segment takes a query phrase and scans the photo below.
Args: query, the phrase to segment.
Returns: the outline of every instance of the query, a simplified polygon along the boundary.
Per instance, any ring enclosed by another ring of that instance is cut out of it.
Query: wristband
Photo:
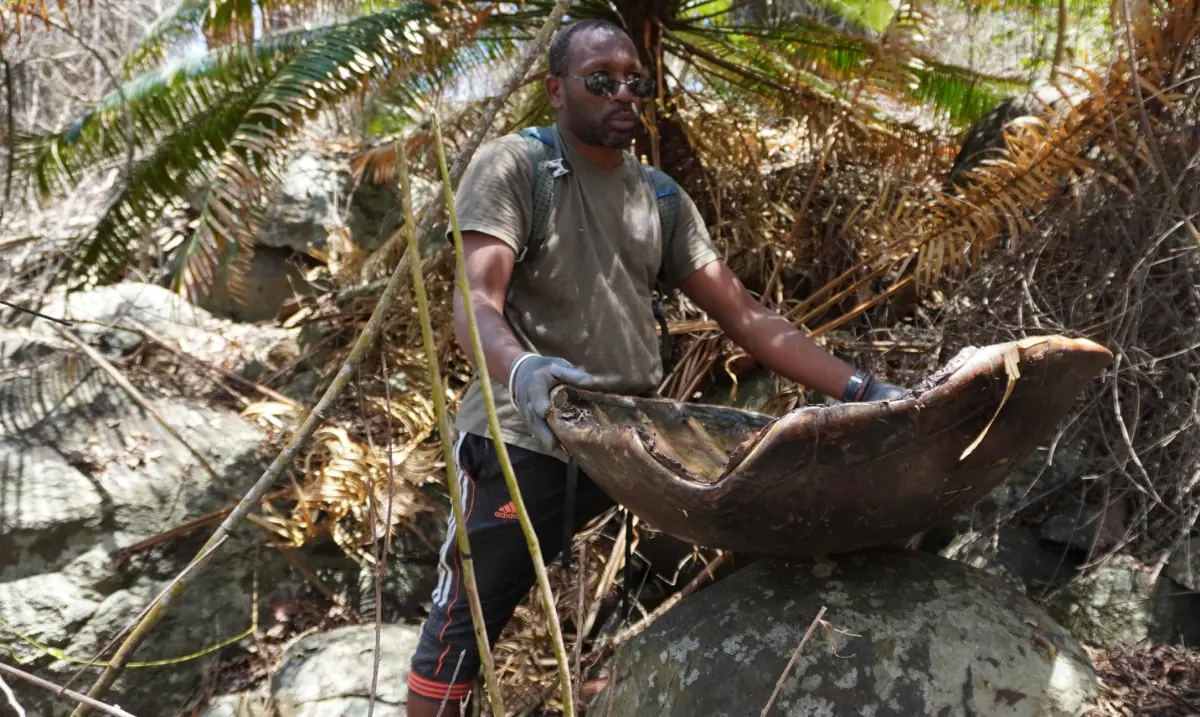
[[[508,372],[507,383],[511,401],[516,407],[516,399],[513,388],[513,380],[519,367],[524,361],[537,355],[532,352],[523,352],[511,364]]]
[[[841,402],[856,402],[866,393],[873,380],[871,375],[860,369],[855,371],[846,386],[841,397]]]

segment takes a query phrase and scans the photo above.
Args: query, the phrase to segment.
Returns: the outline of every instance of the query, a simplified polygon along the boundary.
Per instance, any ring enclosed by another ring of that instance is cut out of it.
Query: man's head
[[[653,92],[653,84],[639,60],[637,50],[629,36],[616,24],[603,20],[583,20],[571,24],[558,33],[549,48],[549,74],[546,80],[547,91],[560,119],[577,139],[588,144],[622,149],[630,146],[637,128],[643,95]]]

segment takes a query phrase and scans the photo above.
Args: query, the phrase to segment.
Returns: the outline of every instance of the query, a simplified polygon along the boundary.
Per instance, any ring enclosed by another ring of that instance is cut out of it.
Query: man
[[[865,376],[816,345],[789,321],[755,301],[719,257],[693,201],[684,193],[674,237],[660,237],[655,197],[629,147],[638,124],[641,101],[655,92],[631,40],[616,24],[584,20],[561,30],[551,45],[545,86],[556,112],[556,129],[569,173],[558,186],[551,230],[534,256],[521,257],[531,228],[533,200],[532,167],[524,138],[512,134],[484,145],[463,176],[456,201],[472,298],[505,443],[547,563],[561,551],[567,457],[544,421],[551,388],[560,382],[617,394],[651,394],[663,377],[650,294],[662,257],[666,278],[720,325],[725,333],[769,369],[842,400],[874,400],[898,395],[901,390]],[[456,464],[487,635],[493,643],[535,582],[531,561],[494,449],[477,381],[468,388],[456,419]],[[408,715],[436,715],[444,697],[450,698],[443,715],[458,715],[457,702],[467,694],[480,668],[452,519],[442,550],[432,609],[411,664]],[[586,475],[579,473],[574,518],[576,531],[613,503]],[[462,304],[455,293],[455,336],[470,358],[474,357]]]

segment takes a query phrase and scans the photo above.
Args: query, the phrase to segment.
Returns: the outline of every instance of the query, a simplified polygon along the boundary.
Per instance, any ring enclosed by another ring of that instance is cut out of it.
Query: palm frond
[[[84,288],[118,280],[129,265],[141,240],[172,201],[205,180],[212,167],[217,164],[257,93],[254,87],[202,111],[160,142],[153,153],[135,164],[130,178],[122,190],[111,199],[104,213],[71,254],[63,272],[73,289]]]
[[[816,89],[831,96],[846,96],[852,81],[869,71],[874,88],[888,90],[897,97],[931,109],[944,120],[960,126],[973,122],[1004,98],[1023,91],[1027,84],[1020,80],[985,75],[938,61],[915,51],[899,53],[882,51],[880,43],[841,34],[828,28],[797,25],[792,27],[753,26],[745,25],[717,28],[689,28],[690,37],[706,37],[709,42],[708,50],[733,58],[740,54],[744,63],[763,73],[785,68]]]
[[[127,139],[132,138],[134,152],[142,151],[187,122],[188,118],[235,92],[254,86],[275,72],[304,48],[320,38],[324,30],[288,32],[265,40],[252,47],[239,46],[220,48],[203,56],[178,60],[126,83],[120,91],[110,91],[89,111],[63,130],[49,135],[25,136],[18,142],[14,160],[17,168],[32,177],[34,185],[42,197],[49,196],[64,183],[74,184],[82,171],[126,155],[129,150]],[[126,101],[133,124],[132,132],[126,133]]]
[[[177,0],[177,2],[165,11],[146,29],[140,42],[127,56],[124,65],[125,73],[129,76],[147,71],[153,67],[167,61],[168,53],[187,40],[200,37],[203,21],[208,4],[207,0]]]
[[[454,32],[454,22],[463,23],[469,33],[478,28],[479,18],[416,1],[397,9],[377,13],[335,26],[305,49],[264,87],[243,117],[219,164],[198,226],[190,240],[173,288],[192,294],[203,287],[221,261],[232,262],[231,294],[237,292],[239,269],[251,257],[252,237],[256,234],[265,188],[278,182],[275,160],[292,135],[309,119],[322,110],[373,85],[396,86],[405,81],[419,88],[445,60],[444,46],[435,35]],[[421,92],[409,92],[409,100],[421,101]]]

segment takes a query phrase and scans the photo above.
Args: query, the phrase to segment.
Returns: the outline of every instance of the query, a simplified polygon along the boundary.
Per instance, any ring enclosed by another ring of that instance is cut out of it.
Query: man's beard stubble
[[[604,125],[606,119],[622,110],[615,110],[593,123],[581,119],[576,115],[572,115],[569,121],[569,125],[574,135],[585,143],[617,149],[627,149],[632,146],[636,127],[626,132],[620,132],[613,130],[607,130]]]

